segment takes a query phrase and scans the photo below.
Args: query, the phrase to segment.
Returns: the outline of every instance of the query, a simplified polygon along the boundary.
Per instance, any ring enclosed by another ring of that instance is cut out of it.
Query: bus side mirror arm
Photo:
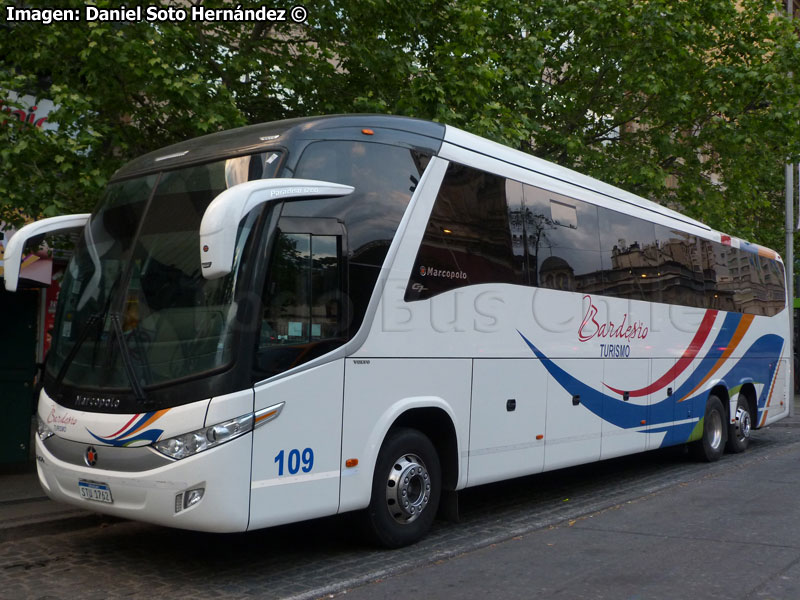
[[[85,213],[81,214],[67,215],[46,218],[26,225],[13,234],[4,251],[4,281],[5,289],[10,292],[16,291],[20,274],[23,252],[28,240],[46,234],[52,234],[62,232],[66,230],[84,227],[90,218],[90,214]]]
[[[263,204],[287,201],[294,199],[311,198],[338,197],[350,194],[355,189],[351,186],[328,182],[303,179],[274,178],[250,181],[236,185],[220,193],[205,210],[200,227],[200,260],[203,277],[207,279],[216,279],[231,273],[238,229],[241,220],[253,209]]]

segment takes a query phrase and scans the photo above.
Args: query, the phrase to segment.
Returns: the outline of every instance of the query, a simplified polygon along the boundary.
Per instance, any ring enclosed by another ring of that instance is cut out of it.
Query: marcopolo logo
[[[431,267],[420,266],[419,271],[421,277],[433,277],[452,280],[459,279],[467,280],[467,276],[466,272],[459,270],[458,271],[442,269]]]

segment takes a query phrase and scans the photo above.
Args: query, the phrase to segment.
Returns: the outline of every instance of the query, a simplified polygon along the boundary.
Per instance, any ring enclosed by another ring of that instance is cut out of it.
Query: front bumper
[[[246,530],[249,519],[249,508],[252,438],[251,433],[186,459],[166,462],[160,466],[141,471],[117,470],[99,468],[105,451],[114,452],[117,458],[127,450],[132,453],[151,452],[148,448],[111,448],[100,445],[94,445],[100,458],[96,466],[75,464],[74,455],[69,457],[62,452],[60,457],[48,448],[48,444],[36,437],[37,470],[40,482],[48,496],[55,500],[93,511],[129,519],[178,528],[212,532],[233,532]],[[78,483],[80,479],[107,484],[114,502],[108,503],[85,499],[80,495]],[[188,490],[203,487],[203,497],[197,504],[176,512],[176,496]],[[59,440],[59,446],[72,443],[87,449],[88,444]]]

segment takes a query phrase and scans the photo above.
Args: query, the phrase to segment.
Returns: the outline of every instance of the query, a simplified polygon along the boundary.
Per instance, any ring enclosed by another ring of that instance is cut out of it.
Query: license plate
[[[83,480],[79,480],[78,485],[81,497],[90,500],[108,503],[113,503],[113,500],[109,486],[104,483]]]

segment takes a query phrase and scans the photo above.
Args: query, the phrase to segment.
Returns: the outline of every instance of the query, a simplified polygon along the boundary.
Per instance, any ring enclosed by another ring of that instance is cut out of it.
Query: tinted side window
[[[519,254],[515,260],[506,194],[506,180],[501,177],[457,164],[450,164],[433,208],[412,272],[405,295],[406,301],[421,300],[462,286],[486,283],[523,283]]]
[[[658,267],[657,276],[662,296],[662,303],[699,307],[705,307],[705,295],[702,272],[698,256],[697,237],[660,225],[655,225],[655,232],[658,251]]]
[[[529,260],[527,244],[527,235],[525,223],[524,187],[522,183],[511,180],[506,180],[506,199],[508,214],[508,225],[511,237],[511,246],[514,275],[514,280],[528,282],[528,266]]]
[[[450,164],[436,200],[406,290],[405,301],[424,299],[467,285],[486,283],[520,284],[581,293],[590,293],[635,300],[774,316],[784,308],[784,275],[779,262],[756,253],[716,242],[539,188],[459,165]]]
[[[764,274],[764,282],[766,293],[764,314],[771,316],[781,311],[785,305],[785,287],[784,272],[777,261],[764,257],[760,257],[760,260]]]
[[[292,176],[352,185],[356,190],[345,197],[285,203],[282,217],[333,217],[344,223],[348,237],[349,250],[347,260],[349,305],[352,309],[352,317],[349,321],[348,335],[353,336],[361,324],[376,281],[387,252],[413,193],[430,157],[408,148],[356,141],[339,140],[314,142],[306,147]]]
[[[591,293],[602,293],[601,261],[599,249],[597,207],[574,199],[525,184],[524,189],[525,213],[525,225],[530,285],[568,291]]]
[[[660,254],[653,223],[600,207],[599,215],[600,240],[604,278],[604,293],[610,296],[657,302],[662,301],[661,282]]]
[[[741,312],[741,307],[737,304],[736,293],[740,283],[734,281],[731,275],[730,264],[734,260],[739,251],[731,247],[703,240],[703,242],[711,246],[712,256],[710,262],[710,276],[706,278],[706,287],[708,291],[709,280],[713,280],[713,290],[706,292],[706,307],[726,311]]]

